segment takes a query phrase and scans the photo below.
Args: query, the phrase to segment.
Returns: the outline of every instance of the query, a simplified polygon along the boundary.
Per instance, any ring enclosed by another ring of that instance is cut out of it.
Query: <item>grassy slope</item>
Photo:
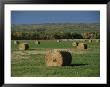
[[[45,40],[47,41],[43,40],[38,40],[40,41],[40,45],[37,45],[33,43],[36,41],[32,40],[29,40],[25,41],[27,40],[23,40],[20,42],[25,42],[29,43],[30,49],[37,48],[71,48],[72,47],[70,42],[62,42],[58,43],[57,40]],[[13,41],[12,43],[12,49],[16,49],[16,45],[13,45]]]
[[[43,31],[48,32],[57,32],[61,31],[66,32],[75,32],[79,33],[84,32],[99,32],[100,30],[100,24],[96,23],[86,24],[81,23],[77,24],[78,23],[74,24],[76,23],[70,24],[72,23],[68,24],[70,23],[62,24],[64,23],[60,24],[56,24],[52,23],[54,24],[51,23],[49,24],[29,24],[31,25],[27,24],[29,25],[24,24],[18,25],[12,25],[12,31],[17,31],[24,32],[28,31],[26,32],[38,32],[39,30],[45,32]]]

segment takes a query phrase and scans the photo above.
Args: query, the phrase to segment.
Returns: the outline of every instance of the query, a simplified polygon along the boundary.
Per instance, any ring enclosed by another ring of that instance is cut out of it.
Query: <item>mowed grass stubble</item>
[[[15,46],[13,43],[13,41],[12,39],[11,46],[11,76],[14,77],[99,77],[100,75],[100,43],[95,42],[89,43],[87,41],[88,49],[86,50],[78,50],[74,47],[72,45],[72,41],[68,41],[60,42],[59,43],[55,40],[40,40],[40,45],[38,45],[34,44],[34,40],[26,40],[21,42],[27,42],[29,45],[29,50],[23,51],[19,51],[16,44]],[[55,48],[63,49],[67,49],[71,50],[72,58],[72,62],[70,66],[66,66],[52,67],[47,67],[44,60],[45,52],[48,49],[53,49]]]

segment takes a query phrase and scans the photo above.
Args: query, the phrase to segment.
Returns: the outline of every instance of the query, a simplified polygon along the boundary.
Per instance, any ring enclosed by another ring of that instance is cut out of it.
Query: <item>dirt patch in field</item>
[[[71,49],[71,53],[76,54],[85,54],[90,51],[88,50],[90,49],[85,50],[73,49]]]
[[[31,56],[26,55],[22,55],[14,53],[12,53],[11,58],[14,59],[27,59]]]
[[[28,58],[33,54],[45,54],[45,51],[41,51],[33,50],[29,50],[25,51],[13,51],[11,54],[11,58],[16,59],[24,59],[22,58],[26,59]]]
[[[18,50],[12,51],[11,56],[11,58],[16,59],[24,59],[22,58],[26,59],[30,58],[32,54],[38,55],[39,54],[44,55],[48,49],[42,49],[44,50],[40,49],[39,50],[37,49],[32,49],[34,50],[21,51]],[[84,50],[72,49],[61,49],[59,50],[66,51],[67,51],[71,53],[72,54],[84,54],[88,52],[88,50]]]

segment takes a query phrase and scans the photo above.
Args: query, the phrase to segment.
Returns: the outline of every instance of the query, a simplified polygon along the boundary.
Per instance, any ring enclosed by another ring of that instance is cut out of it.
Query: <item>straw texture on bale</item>
[[[14,44],[19,44],[19,41],[14,41]]]
[[[87,49],[87,44],[83,43],[79,43],[77,47],[77,49]]]
[[[66,51],[63,51],[55,49],[54,50],[50,50],[46,52],[45,59],[46,66],[66,66],[71,64],[72,58],[72,57],[70,53]]]
[[[40,41],[35,41],[35,44],[40,44]]]
[[[73,41],[72,46],[78,46],[78,42],[74,42]]]
[[[18,46],[19,50],[28,50],[29,48],[29,44],[25,43],[20,43]]]

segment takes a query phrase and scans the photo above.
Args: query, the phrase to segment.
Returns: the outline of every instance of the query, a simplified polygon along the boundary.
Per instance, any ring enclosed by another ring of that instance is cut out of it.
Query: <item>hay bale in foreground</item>
[[[14,43],[15,45],[21,43],[18,41],[14,41]]]
[[[19,50],[28,50],[29,48],[29,44],[25,43],[20,43],[18,46]]]
[[[65,66],[70,65],[72,60],[72,56],[71,56],[70,52],[60,50],[54,49],[55,50],[50,50],[46,52],[45,59],[46,66]]]
[[[40,44],[40,41],[35,41],[35,44]]]
[[[74,42],[73,41],[72,46],[78,46],[79,43],[78,42]]]
[[[83,43],[79,43],[77,47],[77,49],[87,49],[87,44]]]

